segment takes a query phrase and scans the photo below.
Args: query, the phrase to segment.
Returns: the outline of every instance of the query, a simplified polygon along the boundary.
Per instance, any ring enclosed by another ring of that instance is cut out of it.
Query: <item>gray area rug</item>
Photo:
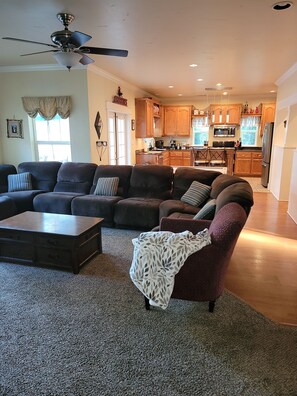
[[[219,298],[214,314],[208,312],[206,303],[197,303],[171,299],[168,310],[153,309],[149,312],[144,309],[143,297],[130,280],[128,275],[133,251],[131,239],[140,233],[135,231],[105,229],[103,231],[103,247],[104,253],[85,266],[78,275],[58,270],[0,263],[0,396],[7,396],[103,396],[107,395],[174,396],[188,395],[231,396],[245,395],[254,396],[297,395],[297,329],[274,324],[228,293]]]

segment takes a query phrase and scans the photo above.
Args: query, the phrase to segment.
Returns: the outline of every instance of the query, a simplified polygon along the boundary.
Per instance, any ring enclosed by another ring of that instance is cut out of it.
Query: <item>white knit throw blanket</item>
[[[179,233],[174,233],[169,231],[153,232],[145,232],[140,234],[138,238],[133,238],[134,251],[133,258],[130,270],[130,276],[132,281],[139,290],[150,300],[150,304],[165,309],[168,305],[174,286],[174,278],[188,257],[195,252],[210,244],[211,240],[208,229],[206,229],[195,235],[191,231],[186,231]]]

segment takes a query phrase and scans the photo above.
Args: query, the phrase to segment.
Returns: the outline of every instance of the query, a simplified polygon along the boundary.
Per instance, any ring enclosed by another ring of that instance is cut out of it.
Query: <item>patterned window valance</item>
[[[50,120],[54,118],[56,114],[59,114],[61,118],[65,119],[69,117],[70,113],[71,105],[71,100],[70,96],[58,96],[56,97],[23,97],[22,100],[24,109],[31,118],[35,118],[38,113],[45,119]]]

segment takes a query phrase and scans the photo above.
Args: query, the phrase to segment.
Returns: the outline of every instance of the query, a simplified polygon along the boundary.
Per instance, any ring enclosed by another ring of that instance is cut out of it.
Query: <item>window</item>
[[[209,127],[207,123],[206,121],[205,123],[205,117],[200,117],[202,118],[193,118],[192,124],[193,136],[193,145],[200,146],[204,146],[204,142],[208,142],[209,138]]]
[[[37,159],[40,161],[57,161],[66,162],[71,161],[70,130],[69,129],[69,118],[63,120],[58,114],[51,120],[46,120],[38,114],[33,120],[34,131],[36,147]]]
[[[256,146],[260,120],[260,117],[253,116],[249,116],[241,119],[241,128],[240,126],[241,142],[242,146]]]

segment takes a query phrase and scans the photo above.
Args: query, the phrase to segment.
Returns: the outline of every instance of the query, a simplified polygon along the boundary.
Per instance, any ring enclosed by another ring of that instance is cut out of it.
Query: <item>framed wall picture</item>
[[[22,121],[23,120],[11,120],[7,119],[7,137],[10,138],[23,138]]]

